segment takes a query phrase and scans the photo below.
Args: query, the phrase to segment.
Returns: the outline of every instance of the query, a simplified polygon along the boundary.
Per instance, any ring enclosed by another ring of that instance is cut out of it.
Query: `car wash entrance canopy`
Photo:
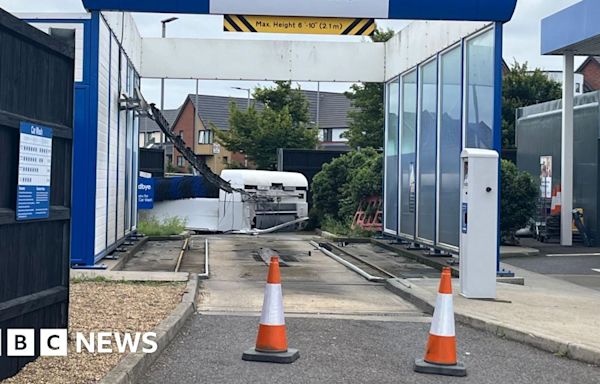
[[[115,69],[97,79],[100,92],[117,90],[106,79],[118,78],[118,55],[112,55],[109,41],[121,36],[125,56],[130,58],[139,78],[270,81],[274,80],[320,82],[385,83],[385,129],[384,232],[388,235],[456,253],[460,250],[460,157],[462,149],[471,148],[501,151],[502,23],[511,19],[517,0],[169,0],[82,0],[92,19],[92,36],[100,37],[91,50],[102,59],[97,68],[109,68],[108,62],[114,61]],[[170,13],[327,18],[399,19],[416,20],[385,43],[366,41],[322,41],[180,38],[147,38],[140,36],[131,16],[105,11]],[[118,92],[114,92],[110,111],[119,111]],[[106,206],[104,200],[98,198],[97,209],[101,215]],[[108,96],[98,95],[102,108]],[[103,130],[106,118],[97,124]],[[97,174],[105,175],[106,164]]]
[[[355,0],[258,0],[254,1],[242,0],[173,0],[169,1],[159,0],[83,0],[84,6],[89,10],[108,10],[138,12],[173,13],[206,14],[222,15],[227,14],[291,16],[366,18],[424,20],[500,21],[505,22],[511,19],[516,5],[516,0]]]

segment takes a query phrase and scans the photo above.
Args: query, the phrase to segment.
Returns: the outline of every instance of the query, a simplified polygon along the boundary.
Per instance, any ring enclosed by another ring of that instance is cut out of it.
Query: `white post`
[[[561,154],[561,246],[572,246],[572,221],[573,199],[573,176],[574,110],[574,56],[571,52],[564,55],[563,91],[562,127]]]

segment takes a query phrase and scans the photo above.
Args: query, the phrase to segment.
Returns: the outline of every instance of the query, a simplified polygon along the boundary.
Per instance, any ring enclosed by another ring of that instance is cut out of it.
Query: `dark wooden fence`
[[[151,173],[152,177],[156,177],[160,178],[164,177],[164,165],[165,153],[164,149],[152,149],[140,148],[139,153],[139,163],[140,171]]]
[[[312,207],[312,181],[315,175],[321,171],[324,164],[331,162],[336,158],[347,153],[350,150],[321,150],[299,149],[278,149],[278,171],[293,172],[297,172],[303,174],[307,179],[309,183],[309,189],[307,193],[307,201]]]
[[[36,329],[36,340],[39,328],[66,328],[68,324],[68,305],[71,181],[73,122],[73,90],[74,56],[72,47],[57,40],[0,10],[0,329],[2,333],[2,347],[0,359],[0,380],[13,375],[35,357],[6,357],[6,328],[23,328]],[[53,128],[50,215],[48,219],[16,222],[17,178],[18,173],[20,124],[23,120]],[[40,350],[36,344],[36,354]]]

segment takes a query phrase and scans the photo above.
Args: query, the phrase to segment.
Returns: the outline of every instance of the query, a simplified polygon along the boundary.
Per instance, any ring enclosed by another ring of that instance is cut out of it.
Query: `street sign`
[[[214,0],[178,0],[174,1],[154,0],[83,0],[84,7],[89,10],[105,10],[139,12],[207,14],[224,15],[254,15],[323,17],[423,20],[505,21],[511,20],[517,0],[357,0]]]
[[[138,209],[143,210],[148,210],[153,209],[154,201],[155,180],[152,178],[146,178],[140,177],[138,180]]]
[[[49,218],[50,198],[51,172],[52,150],[52,129],[50,128],[26,122],[20,122],[20,137],[16,216],[16,221]]]
[[[214,143],[213,146],[213,154],[220,154],[221,152],[221,145],[218,143]]]
[[[357,35],[370,36],[375,32],[376,26],[374,19],[327,18],[301,17],[275,16],[258,16],[224,15],[224,31],[229,32],[250,32],[300,34],[343,35]]]

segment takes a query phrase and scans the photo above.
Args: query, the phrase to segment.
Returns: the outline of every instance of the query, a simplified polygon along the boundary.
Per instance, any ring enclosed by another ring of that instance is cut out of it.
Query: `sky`
[[[580,0],[519,0],[513,19],[505,25],[504,36],[504,58],[510,64],[515,60],[521,63],[528,62],[530,68],[540,68],[548,70],[562,70],[562,58],[540,56],[540,20],[545,17],[575,3]],[[351,37],[295,35],[255,34],[224,33],[221,16],[195,15],[176,15],[180,20],[168,24],[167,37],[272,39],[335,41],[340,39],[360,41],[363,37]],[[30,13],[51,12],[85,12],[80,0],[0,0],[0,7],[12,13],[26,12]],[[253,88],[259,85],[268,85],[269,83],[230,81],[202,81],[197,82],[199,93],[235,97],[247,97],[247,91],[234,88]],[[165,80],[165,108],[178,108],[187,94],[196,92],[196,82],[192,80]],[[171,15],[160,14],[133,14],[142,37],[161,37],[161,21]],[[142,81],[142,91],[148,100],[160,104],[160,80],[147,80]],[[320,91],[342,92],[348,90],[350,84],[320,83]],[[399,30],[407,25],[408,21],[399,21],[379,20],[377,23],[380,28],[388,28]],[[300,83],[302,89],[317,90],[317,83]],[[584,58],[579,58],[575,65],[579,65]]]

